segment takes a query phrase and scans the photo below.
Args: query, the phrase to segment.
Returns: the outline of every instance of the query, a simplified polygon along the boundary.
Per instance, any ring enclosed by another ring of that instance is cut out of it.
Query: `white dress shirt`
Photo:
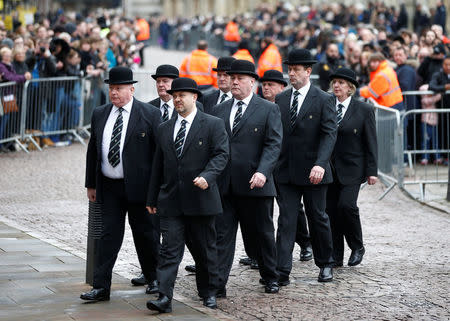
[[[160,101],[160,109],[161,115],[162,117],[164,113],[164,109],[163,105],[166,104],[168,105],[168,119],[171,119],[172,115],[174,111],[174,106],[173,99],[171,99],[167,102],[164,102],[161,98]]]
[[[295,88],[291,88],[293,89],[291,96],[290,106],[292,106],[292,105],[294,98],[294,93],[295,91],[299,92],[298,98],[297,96],[298,101],[297,116],[306,96],[311,86],[311,84],[309,81],[306,85],[297,90]]]
[[[350,96],[343,101],[344,102],[339,102],[338,98],[337,100],[336,98],[336,112],[338,109],[338,105],[341,104],[345,107],[342,108],[342,120],[344,117],[346,112],[351,101],[351,96]]]
[[[120,163],[116,167],[112,167],[108,160],[108,156],[113,129],[117,118],[120,112],[117,106],[113,106],[110,113],[105,125],[103,132],[102,143],[102,157],[101,166],[103,175],[110,178],[115,179],[123,179],[124,175],[122,157],[123,148],[124,144],[129,120],[133,102],[133,97],[128,103],[122,107],[123,111],[122,112],[123,123],[122,128],[120,144]]]
[[[241,100],[234,99],[234,101],[233,105],[231,109],[229,122],[230,124],[230,129],[233,130],[233,125],[235,116],[237,111],[239,107],[238,108],[237,103]],[[242,106],[242,117],[246,110],[253,96],[253,92],[251,92],[249,96],[243,99],[242,102],[244,103]]]
[[[226,95],[227,98],[224,101],[224,102],[232,98],[232,96],[231,92],[225,93],[221,90],[219,90],[219,96],[217,101],[216,104],[219,104],[221,101],[222,96],[225,95]]]
[[[173,141],[175,142],[178,132],[181,127],[181,122],[183,119],[186,120],[186,127],[185,136],[182,149],[183,151],[184,145],[184,144],[186,141],[187,136],[193,121],[197,113],[197,109],[198,108],[194,107],[194,110],[186,117],[185,118],[178,114],[177,119],[175,123],[174,131],[173,136]]]

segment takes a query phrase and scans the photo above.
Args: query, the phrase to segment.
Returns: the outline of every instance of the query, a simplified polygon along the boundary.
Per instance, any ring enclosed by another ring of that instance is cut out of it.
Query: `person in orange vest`
[[[361,97],[368,98],[372,98],[380,105],[388,107],[392,107],[400,111],[404,109],[402,93],[398,81],[397,75],[393,68],[389,66],[388,62],[382,53],[377,52],[370,55],[368,63],[370,71],[370,81],[368,85],[361,88],[359,93]]]
[[[282,61],[281,56],[276,46],[272,43],[272,39],[266,36],[261,42],[262,53],[258,61],[258,66],[257,73],[259,77],[263,77],[265,71],[273,69],[282,72]]]
[[[231,56],[239,60],[247,60],[255,64],[254,58],[253,58],[248,49],[248,42],[246,41],[241,41],[238,46],[238,50]]]
[[[239,33],[239,28],[236,19],[232,19],[234,20],[229,21],[225,28],[224,35],[224,41],[225,41],[224,45],[229,51],[230,55],[234,53],[235,52],[239,42],[241,41],[241,37]]]
[[[200,40],[197,44],[197,49],[192,51],[189,55],[184,58],[181,64],[180,69],[180,77],[185,77],[190,78],[196,81],[200,90],[203,91],[208,89],[212,87],[217,87],[217,73],[212,69],[217,67],[217,58],[207,52],[208,45],[205,40]]]
[[[148,44],[150,37],[150,27],[148,23],[145,19],[140,17],[136,17],[136,39],[138,43],[139,48],[140,62],[140,66],[144,66],[144,48],[149,45]]]

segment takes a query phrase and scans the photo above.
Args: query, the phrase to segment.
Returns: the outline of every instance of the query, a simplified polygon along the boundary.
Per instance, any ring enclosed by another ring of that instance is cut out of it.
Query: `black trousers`
[[[96,288],[110,288],[111,284],[112,271],[120,249],[122,244],[124,234],[126,213],[128,213],[128,219],[132,232],[138,259],[145,277],[149,280],[156,280],[156,269],[160,245],[159,236],[159,226],[157,226],[157,222],[147,211],[144,203],[132,203],[128,202],[125,191],[125,186],[123,180],[114,180],[103,177],[102,225],[102,234],[98,244],[98,253],[96,253],[96,260],[94,270],[93,286]]]
[[[361,224],[360,220],[359,209],[357,205],[357,201],[360,189],[360,184],[352,185],[342,185],[336,179],[335,182],[330,184],[327,195],[326,210],[330,219],[333,242],[333,252],[334,260],[342,263],[344,254],[344,237],[351,250],[356,250],[363,247],[363,241]]]
[[[314,256],[315,263],[319,268],[333,265],[332,248],[332,238],[330,225],[328,216],[325,212],[327,185],[300,186],[289,184],[278,184],[278,199],[280,210],[280,214],[278,219],[277,242],[277,270],[282,278],[288,277],[292,268],[292,252],[296,238],[297,224],[301,202],[301,196],[303,198],[309,229]]]
[[[219,283],[221,288],[225,288],[227,283],[232,266],[234,257],[238,224],[240,222],[241,228],[244,238],[248,244],[248,247],[251,251],[250,256],[258,261],[260,276],[268,282],[273,282],[278,280],[278,275],[276,269],[276,252],[273,221],[273,197],[249,197],[230,195],[226,195],[222,197],[223,214],[218,216],[216,222],[219,271]]]
[[[216,294],[218,287],[217,250],[216,246],[215,215],[201,216],[166,216],[162,215],[160,218],[160,225],[162,237],[162,243],[157,273],[159,284],[159,292],[167,296],[172,300],[174,287],[179,265],[183,259],[185,243],[187,245],[194,259],[196,267],[196,277],[198,293],[201,297],[208,297]]]

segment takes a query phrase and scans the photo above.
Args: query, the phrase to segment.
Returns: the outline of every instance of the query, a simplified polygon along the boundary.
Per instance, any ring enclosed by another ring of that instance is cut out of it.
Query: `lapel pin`
[[[311,119],[314,117],[311,115],[308,117]]]
[[[254,131],[257,132],[259,130],[256,128],[254,128]]]
[[[142,134],[141,132],[141,137],[145,137],[145,132],[143,132]]]
[[[354,129],[354,133],[356,134],[357,133],[357,129]]]
[[[202,141],[199,141],[199,145],[202,145]]]

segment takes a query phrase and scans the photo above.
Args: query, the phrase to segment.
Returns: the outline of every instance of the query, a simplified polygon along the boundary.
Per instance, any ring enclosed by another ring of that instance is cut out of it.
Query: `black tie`
[[[164,103],[162,107],[163,107],[164,110],[162,116],[162,122],[164,122],[168,120],[169,118],[169,114],[168,107],[169,107],[167,103]]]
[[[123,124],[123,118],[122,113],[123,109],[119,108],[118,110],[119,114],[116,119],[111,137],[111,140],[108,155],[108,160],[112,167],[116,167],[120,162],[120,145],[121,135]]]
[[[226,94],[223,94],[220,99],[220,102],[218,103],[222,103],[226,100],[227,96]]]
[[[240,100],[237,104],[238,108],[237,110],[234,118],[232,131],[233,133],[235,129],[239,123],[242,117],[242,105],[245,104],[241,101]]]
[[[294,97],[290,110],[290,116],[291,126],[294,126],[295,122],[297,118],[298,100],[299,91],[294,91]]]
[[[187,121],[183,119],[181,122],[181,126],[176,136],[175,141],[175,148],[177,157],[180,158],[182,151],[185,138],[186,129],[186,125]]]
[[[339,125],[343,118],[343,107],[345,107],[341,104],[338,104],[337,117],[337,124]]]

